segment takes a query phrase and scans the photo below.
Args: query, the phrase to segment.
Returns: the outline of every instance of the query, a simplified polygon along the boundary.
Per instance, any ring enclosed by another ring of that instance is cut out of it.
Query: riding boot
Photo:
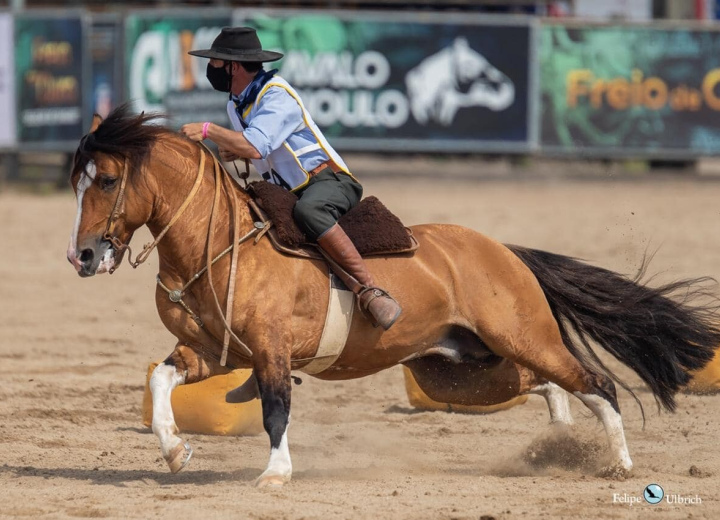
[[[324,252],[358,281],[360,285],[346,283],[357,296],[360,307],[373,317],[377,325],[382,326],[385,330],[389,329],[401,313],[401,306],[387,292],[376,287],[364,261],[350,239],[339,224],[335,224],[318,239],[317,243]],[[342,272],[337,274],[342,277]]]

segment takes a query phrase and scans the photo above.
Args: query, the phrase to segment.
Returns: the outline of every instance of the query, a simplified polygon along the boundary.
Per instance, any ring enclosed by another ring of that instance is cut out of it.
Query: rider
[[[338,154],[330,145],[305,108],[298,94],[289,83],[276,74],[277,70],[265,71],[262,63],[279,60],[284,55],[263,49],[255,30],[247,27],[224,28],[208,50],[189,51],[191,55],[209,58],[206,76],[215,90],[229,93],[228,112],[234,131],[208,122],[188,123],[180,131],[194,141],[210,139],[218,145],[221,157],[225,162],[241,158],[249,158],[264,179],[292,191],[299,199],[294,208],[294,218],[310,239],[314,239],[323,251],[362,284],[356,291],[359,303],[386,330],[394,323],[401,311],[399,304],[384,291],[376,287],[364,261],[347,235],[336,221],[360,201],[363,189]]]

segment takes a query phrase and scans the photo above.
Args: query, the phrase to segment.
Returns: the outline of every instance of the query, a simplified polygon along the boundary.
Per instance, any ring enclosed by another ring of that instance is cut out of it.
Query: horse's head
[[[431,119],[446,126],[451,124],[456,113],[462,107],[481,106],[496,111],[506,109],[514,100],[514,85],[511,79],[489,62],[483,55],[471,48],[466,38],[458,37],[448,46],[424,60],[406,75],[406,83],[414,117],[420,124],[426,124]]]
[[[119,264],[125,249],[134,231],[147,222],[152,212],[153,197],[148,196],[148,183],[138,182],[136,172],[142,167],[145,156],[160,133],[166,130],[156,125],[144,125],[157,116],[131,115],[128,106],[123,106],[112,112],[104,122],[96,115],[90,131],[81,141],[75,155],[70,181],[77,197],[77,214],[67,253],[68,260],[76,269],[79,275],[85,277],[114,270]]]
[[[468,99],[462,104],[484,106],[496,111],[506,109],[514,101],[514,85],[511,79],[488,61],[483,55],[472,49],[464,38],[457,38],[453,44],[453,57],[457,80],[457,89],[467,94]]]
[[[456,77],[459,83],[466,83],[474,80],[483,75],[498,75],[499,80],[500,71],[488,62],[484,56],[470,47],[466,39],[462,37],[457,37],[452,44],[452,58]]]

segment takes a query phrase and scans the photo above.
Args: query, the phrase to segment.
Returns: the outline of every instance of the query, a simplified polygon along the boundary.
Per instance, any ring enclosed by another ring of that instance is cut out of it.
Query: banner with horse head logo
[[[278,64],[281,75],[299,91],[307,109],[335,146],[345,149],[440,151],[493,151],[516,152],[527,151],[531,145],[529,96],[531,31],[530,20],[522,17],[434,16],[432,20],[419,14],[251,10],[238,9],[234,14],[233,24],[255,27],[265,48],[282,52],[286,55]]]

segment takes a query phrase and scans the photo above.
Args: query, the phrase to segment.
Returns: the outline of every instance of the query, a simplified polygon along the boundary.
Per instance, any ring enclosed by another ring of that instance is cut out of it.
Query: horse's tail
[[[612,378],[635,396],[602,362],[589,346],[591,339],[624,364],[634,370],[651,389],[657,401],[670,411],[674,411],[676,406],[674,394],[690,380],[690,372],[706,367],[720,343],[720,319],[717,315],[718,303],[707,288],[710,278],[683,280],[652,288],[639,281],[645,274],[648,262],[644,260],[636,277],[632,279],[606,269],[592,266],[573,258],[541,251],[510,245],[509,249],[527,265],[536,277],[545,294],[566,346],[585,368],[599,370]]]

